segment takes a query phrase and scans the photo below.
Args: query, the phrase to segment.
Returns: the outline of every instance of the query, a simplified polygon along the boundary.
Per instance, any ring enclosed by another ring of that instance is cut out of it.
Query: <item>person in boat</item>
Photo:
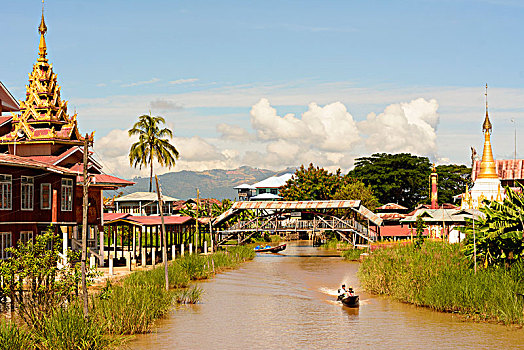
[[[348,286],[347,293],[349,296],[354,296],[354,291],[352,287],[350,286],[349,288]]]
[[[339,295],[339,299],[341,299],[345,298],[348,294],[348,292],[345,285],[344,283],[338,291]]]

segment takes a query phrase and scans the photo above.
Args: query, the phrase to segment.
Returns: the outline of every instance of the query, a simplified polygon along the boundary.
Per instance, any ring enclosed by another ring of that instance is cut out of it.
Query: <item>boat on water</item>
[[[269,246],[270,245],[263,247],[265,246],[258,246],[254,248],[255,252],[263,252],[276,253],[282,251],[286,249],[286,244],[284,244],[277,246],[273,247]]]
[[[341,301],[342,304],[347,307],[354,308],[359,307],[359,296],[354,294],[354,291],[352,287],[345,289],[345,285],[342,285],[342,288],[338,290],[339,294],[337,300],[337,301]]]
[[[342,302],[343,305],[347,307],[354,308],[359,307],[359,296],[357,295],[352,295],[354,296],[349,295],[345,296],[341,295],[338,300]]]

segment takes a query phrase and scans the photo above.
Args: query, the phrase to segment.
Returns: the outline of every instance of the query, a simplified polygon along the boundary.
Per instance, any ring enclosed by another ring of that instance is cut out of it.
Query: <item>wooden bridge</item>
[[[214,233],[218,235],[217,244],[221,245],[235,239],[239,245],[245,242],[253,235],[259,233],[277,234],[288,239],[306,238],[314,241],[325,240],[328,232],[334,232],[342,239],[357,247],[366,247],[377,238],[376,227],[382,224],[382,220],[366,208],[358,201],[310,201],[288,202],[236,202],[230,210],[213,221]],[[244,211],[249,211],[252,219],[234,221],[230,219]],[[235,223],[228,225],[223,225],[228,219]],[[342,218],[333,214],[340,211]],[[302,219],[303,215],[309,219]]]

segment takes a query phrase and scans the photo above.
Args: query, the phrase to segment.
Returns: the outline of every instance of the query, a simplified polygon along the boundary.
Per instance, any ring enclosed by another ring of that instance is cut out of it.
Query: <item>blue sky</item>
[[[108,167],[127,176],[134,174],[129,168],[124,170],[126,145],[116,150],[105,149],[116,139],[123,143],[124,132],[140,114],[149,112],[164,115],[175,132],[182,156],[178,169],[199,169],[236,166],[244,164],[278,168],[310,161],[332,168],[350,168],[354,158],[377,151],[414,151],[440,162],[469,163],[469,146],[482,147],[480,128],[484,112],[484,83],[489,83],[489,101],[494,129],[493,141],[495,156],[512,157],[514,118],[518,131],[524,126],[524,50],[523,43],[524,1],[444,1],[64,1],[48,0],[46,6],[48,56],[59,78],[63,98],[69,100],[69,108],[77,110],[82,131],[96,130],[99,155]],[[37,54],[40,0],[3,3],[1,28],[4,34],[1,79],[17,98],[22,98],[27,77]],[[324,132],[315,138],[328,140],[337,121],[345,122],[345,129],[356,141],[345,144],[347,148],[315,145],[315,139],[289,141],[282,129],[303,123],[303,130],[315,130],[317,121],[325,124]],[[409,140],[385,140],[386,146],[368,139],[384,137],[384,127],[392,127],[386,134],[406,131],[406,125],[416,128],[407,133]],[[419,98],[427,102],[407,112],[403,105]],[[321,107],[307,123],[301,115],[311,111],[311,102]],[[278,116],[271,119],[270,110],[261,108],[260,100],[266,98]],[[298,120],[290,124],[281,123],[289,112]],[[270,119],[281,127],[276,130],[260,121]],[[297,151],[286,160],[278,150]],[[439,108],[434,112],[430,100],[436,100]],[[343,105],[328,109],[324,107],[338,102]],[[426,144],[433,135],[437,138],[434,143]],[[380,117],[368,119],[371,112]],[[407,114],[408,124],[401,124]]]

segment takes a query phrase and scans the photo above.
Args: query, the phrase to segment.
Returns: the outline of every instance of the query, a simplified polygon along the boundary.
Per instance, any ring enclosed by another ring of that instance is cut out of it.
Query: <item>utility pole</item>
[[[514,157],[513,172],[514,172],[513,176],[514,182],[513,186],[516,186],[516,180],[515,182],[516,176],[516,169],[517,165],[516,161],[517,157],[517,132],[516,123],[514,119],[512,117],[511,121],[514,125]]]
[[[155,175],[156,186],[159,205],[160,209],[161,221],[161,230],[163,247],[162,248],[162,256],[164,264],[165,280],[165,286],[166,290],[169,290],[168,268],[167,259],[167,247],[165,227],[163,211],[163,202],[162,198],[161,189],[159,185],[157,176]]]
[[[197,187],[197,199],[196,216],[196,220],[195,243],[195,251],[197,254],[198,250],[199,232],[199,211],[200,203],[199,190]]]
[[[86,134],[84,140],[83,163],[83,205],[82,228],[82,241],[81,264],[82,285],[83,297],[83,311],[86,318],[88,317],[88,296],[86,280],[86,270],[87,248],[88,216],[88,188],[89,184],[88,171],[88,152],[89,147],[88,142],[88,134]]]
[[[477,272],[477,266],[476,249],[476,243],[475,226],[475,222],[474,213],[473,215],[473,231],[474,249],[474,269],[475,275]]]

